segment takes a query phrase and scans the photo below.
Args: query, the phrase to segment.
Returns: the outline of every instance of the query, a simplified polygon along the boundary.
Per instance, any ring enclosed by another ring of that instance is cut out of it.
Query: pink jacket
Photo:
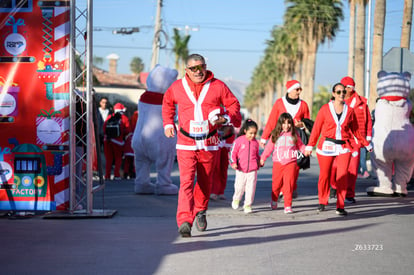
[[[245,135],[242,135],[235,140],[232,147],[230,154],[230,164],[237,163],[239,170],[245,173],[257,170],[259,169],[259,162],[260,158],[259,153],[259,142],[255,139],[251,141],[247,140]]]
[[[304,152],[306,147],[303,143],[298,134],[297,137],[297,142],[295,145],[293,142],[292,136],[290,132],[282,132],[277,140],[275,145],[271,140],[267,143],[265,148],[260,158],[265,161],[273,152],[272,158],[273,162],[278,162],[284,165],[293,162],[297,161],[297,158],[300,152]]]

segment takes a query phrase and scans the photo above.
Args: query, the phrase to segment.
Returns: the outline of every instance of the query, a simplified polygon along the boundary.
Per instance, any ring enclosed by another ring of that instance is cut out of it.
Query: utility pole
[[[369,0],[368,7],[368,28],[367,32],[368,32],[366,56],[366,63],[365,82],[365,92],[364,96],[368,99],[369,99],[369,95],[370,83],[369,84],[370,76],[370,65],[371,45],[371,16],[372,0]]]
[[[155,21],[154,36],[152,48],[151,70],[153,69],[158,62],[159,58],[160,41],[161,25],[161,14],[162,0],[157,0],[157,9]]]

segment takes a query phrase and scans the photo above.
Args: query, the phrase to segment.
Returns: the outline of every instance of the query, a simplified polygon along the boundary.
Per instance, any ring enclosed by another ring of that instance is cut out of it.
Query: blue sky
[[[208,68],[213,71],[218,78],[230,78],[248,83],[255,68],[259,63],[262,56],[273,25],[283,25],[283,15],[286,7],[283,0],[212,0],[204,1],[192,0],[163,0],[163,5],[162,11],[163,29],[169,36],[173,36],[173,28],[182,28],[189,27],[191,36],[189,47],[191,53],[196,52],[202,54],[207,58]],[[94,31],[94,55],[104,58],[112,53],[119,54],[118,73],[130,73],[129,66],[130,60],[135,56],[141,57],[148,71],[151,60],[151,51],[157,0],[94,0],[94,27],[101,30]],[[338,81],[347,74],[347,63],[349,12],[348,1],[344,1],[344,19],[340,25],[340,29],[334,41],[319,47],[315,79],[315,86],[329,86]],[[384,50],[386,52],[393,47],[398,47],[400,42],[402,18],[404,0],[388,1],[387,8]],[[174,67],[174,56],[171,50],[161,50],[160,54],[159,63],[165,66]],[[112,34],[112,30],[122,27],[140,27],[140,32],[129,35]],[[107,60],[100,66],[104,69],[109,69]],[[170,40],[167,44],[167,49],[173,48]],[[375,1],[371,7],[374,13]]]

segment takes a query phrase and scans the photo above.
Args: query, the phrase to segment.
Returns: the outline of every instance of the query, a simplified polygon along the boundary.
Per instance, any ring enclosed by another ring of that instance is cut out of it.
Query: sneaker
[[[345,212],[345,210],[341,208],[337,208],[336,210],[336,214],[343,216],[346,216],[348,214],[346,210]]]
[[[292,208],[290,207],[285,207],[284,209],[284,213],[287,214],[292,214],[293,212]]]
[[[370,175],[366,170],[363,174],[359,174],[359,172],[357,177],[360,178],[366,179],[370,177]]]
[[[356,203],[356,200],[353,198],[345,198],[345,202],[350,203]]]
[[[232,203],[232,207],[235,211],[236,210],[239,208],[240,201],[238,200],[233,200]]]
[[[244,213],[246,213],[247,214],[252,213],[252,210],[251,206],[247,205],[248,206],[244,206]]]
[[[317,212],[321,212],[325,211],[325,205],[321,204],[320,203],[317,209]]]
[[[227,200],[226,196],[224,194],[220,194],[219,196],[218,194],[218,199],[221,200]]]
[[[207,227],[206,212],[205,210],[201,210],[203,211],[199,211],[196,215],[196,229],[201,232],[206,230]]]
[[[271,201],[270,206],[272,210],[276,210],[277,208],[277,202],[273,201]]]
[[[292,193],[292,199],[296,199],[298,197],[298,193],[297,190],[294,190]]]
[[[218,195],[217,194],[213,194],[213,192],[210,196],[210,199],[216,201],[218,200]]]
[[[189,222],[185,222],[179,227],[178,232],[180,233],[181,237],[191,237],[191,226]]]

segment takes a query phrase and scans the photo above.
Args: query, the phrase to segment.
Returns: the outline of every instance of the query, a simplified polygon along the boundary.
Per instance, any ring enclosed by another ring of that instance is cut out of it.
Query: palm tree
[[[374,15],[375,13],[374,22],[373,48],[372,57],[372,62],[370,80],[370,89],[368,105],[371,110],[374,108],[376,102],[377,94],[376,88],[377,84],[377,73],[381,70],[382,66],[383,50],[383,42],[385,21],[386,7],[386,0],[375,0],[375,8]]]
[[[355,64],[354,78],[356,85],[355,89],[360,95],[364,95],[365,80],[364,75],[365,77],[365,48],[366,14],[366,5],[369,0],[356,0],[357,10],[356,16],[357,18],[356,26],[355,49]]]
[[[405,0],[404,3],[403,24],[402,26],[401,37],[400,47],[410,49],[411,30],[412,26],[412,22],[413,4],[413,0]]]
[[[133,57],[133,58],[130,63],[130,70],[134,73],[138,75],[144,70],[144,64],[141,58],[139,57]]]
[[[174,33],[173,40],[174,42],[173,51],[175,55],[175,67],[179,73],[179,78],[181,78],[184,74],[184,72],[185,62],[189,54],[188,45],[191,36],[186,34],[183,38],[180,34],[179,30],[176,28],[174,28]]]
[[[316,57],[319,44],[323,43],[327,40],[332,41],[339,29],[339,22],[343,19],[342,2],[339,0],[316,0],[312,1],[306,0],[285,0],[288,6],[285,16],[286,27],[287,25],[299,26],[301,35],[303,39],[302,50],[303,48],[303,72],[302,81],[304,88],[304,100],[308,103],[310,110],[312,110]]]
[[[354,72],[355,52],[355,16],[356,6],[355,1],[357,0],[349,0],[349,7],[350,11],[349,16],[349,37],[348,58],[348,76],[353,77],[354,77]]]

